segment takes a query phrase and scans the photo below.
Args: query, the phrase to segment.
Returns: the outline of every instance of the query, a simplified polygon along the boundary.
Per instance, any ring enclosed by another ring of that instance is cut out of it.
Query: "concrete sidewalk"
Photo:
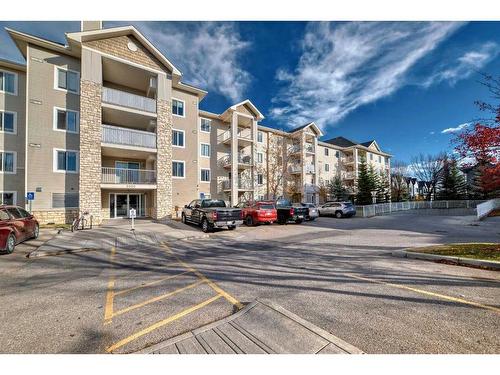
[[[130,247],[133,246],[140,246],[146,244],[156,244],[160,242],[171,242],[180,240],[208,238],[208,236],[195,227],[171,220],[165,220],[161,222],[155,222],[151,220],[144,220],[140,219],[135,221],[135,230],[131,230],[130,220],[126,219],[120,220],[109,220],[100,226],[93,229],[83,230],[74,232],[68,231],[63,231],[28,254],[28,258],[58,255],[80,252],[107,249],[117,245]]]
[[[224,319],[186,333],[142,350],[136,353],[145,354],[149,353],[156,354],[279,354],[283,353],[296,354],[363,354],[362,351],[281,307],[269,301],[257,300],[236,313]]]

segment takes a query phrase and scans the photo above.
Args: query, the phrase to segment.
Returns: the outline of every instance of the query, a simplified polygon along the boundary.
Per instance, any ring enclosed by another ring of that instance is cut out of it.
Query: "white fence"
[[[134,146],[156,149],[156,135],[155,133],[119,127],[108,125],[102,124],[102,142],[105,143]]]
[[[156,184],[156,170],[127,169],[123,168],[118,168],[102,167],[102,183],[107,184]]]
[[[356,206],[357,214],[363,217],[369,217],[400,211],[426,209],[475,209],[479,204],[485,202],[482,200],[456,200],[452,201],[415,201],[395,202],[360,206]]]
[[[144,111],[156,113],[156,101],[153,99],[134,94],[119,90],[113,89],[107,87],[103,87],[102,97],[102,101],[106,103],[114,104]]]
[[[496,198],[498,199],[493,199],[477,205],[477,216],[479,220],[483,219],[485,217],[491,212],[495,210],[500,209],[500,198]]]

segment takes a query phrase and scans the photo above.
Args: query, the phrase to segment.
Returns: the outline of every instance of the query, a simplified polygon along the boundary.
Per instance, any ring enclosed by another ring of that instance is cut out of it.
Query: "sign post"
[[[131,208],[129,212],[129,216],[131,219],[131,230],[133,231],[135,230],[134,225],[134,221],[136,217],[136,210],[133,208]]]
[[[33,201],[35,197],[35,193],[33,192],[28,192],[27,195],[27,199],[29,202],[29,211],[31,214],[32,210],[32,201]]]

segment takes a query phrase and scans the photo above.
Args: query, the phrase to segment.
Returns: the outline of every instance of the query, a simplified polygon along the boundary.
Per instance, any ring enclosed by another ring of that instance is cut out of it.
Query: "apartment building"
[[[270,198],[286,194],[296,200],[319,201],[319,185],[335,176],[341,176],[354,193],[358,163],[362,156],[385,172],[390,168],[390,155],[381,151],[376,142],[356,143],[340,137],[321,142],[322,131],[313,122],[289,131],[270,129],[260,123],[264,117],[249,99],[233,105],[220,114],[200,110],[199,105],[208,92],[182,82],[181,72],[133,26],[104,29],[99,21],[84,21],[80,32],[67,33],[65,45],[10,29],[6,29],[25,58],[26,65],[0,60],[0,158],[0,191],[2,203],[26,206],[43,222],[69,222],[77,215],[89,213],[97,224],[105,219],[126,217],[132,207],[140,217],[163,218],[178,214],[183,205],[199,197],[221,198],[232,204],[244,199]],[[34,191],[35,200],[28,202],[25,195]]]

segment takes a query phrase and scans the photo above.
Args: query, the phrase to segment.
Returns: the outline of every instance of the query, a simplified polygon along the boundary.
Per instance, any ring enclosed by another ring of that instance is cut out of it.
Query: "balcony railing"
[[[347,164],[352,163],[354,162],[354,158],[352,157],[344,157],[340,160],[344,163]]]
[[[247,166],[249,167],[253,165],[251,156],[249,155],[239,154],[237,160],[239,165]],[[229,167],[232,163],[232,159],[231,155],[227,155],[229,156],[225,156],[222,160],[222,165],[225,167]]]
[[[315,149],[313,144],[306,143],[305,146],[305,151],[308,153],[313,153],[316,151],[314,151]]]
[[[317,192],[318,189],[317,189],[316,185],[315,185],[311,183],[305,183],[304,186],[304,192],[307,193],[313,193]]]
[[[238,139],[248,141],[253,141],[251,130],[247,128],[238,128]],[[226,142],[231,139],[231,135],[232,133],[230,129],[225,131],[218,137],[220,143],[222,143]]]
[[[130,129],[102,124],[102,142],[104,143],[122,145],[132,146],[156,149],[157,145],[156,140],[156,133]]]
[[[238,189],[241,190],[253,190],[253,181],[250,179],[245,179],[239,178],[238,181]],[[222,184],[223,190],[231,190],[232,188],[232,180],[228,179],[230,180],[224,180]]]
[[[288,171],[291,173],[301,173],[302,171],[302,167],[299,165],[291,165],[288,167]]]
[[[313,174],[315,173],[315,166],[313,165],[306,165],[306,173]]]
[[[301,150],[300,145],[292,145],[291,147],[290,145],[289,152],[290,154],[299,153]]]
[[[102,183],[107,184],[156,184],[156,170],[127,169],[123,168],[118,168],[102,167]]]
[[[355,172],[343,172],[342,175],[343,178],[346,179],[354,179],[356,176]]]
[[[138,95],[119,90],[113,89],[107,87],[103,87],[102,97],[102,101],[106,103],[117,105],[130,108],[148,112],[156,113],[156,101],[153,99]]]

